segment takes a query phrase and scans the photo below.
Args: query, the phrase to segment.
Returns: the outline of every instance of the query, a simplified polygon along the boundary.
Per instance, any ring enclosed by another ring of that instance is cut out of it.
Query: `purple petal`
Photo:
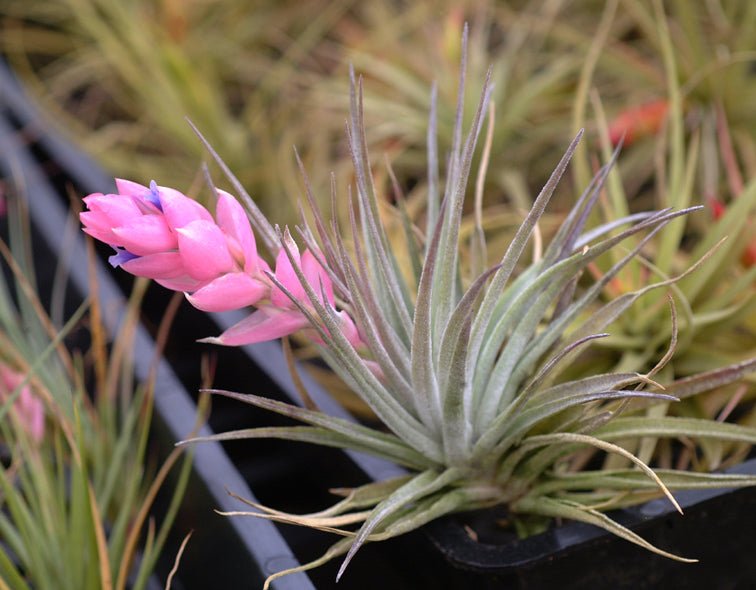
[[[239,346],[273,340],[293,333],[308,326],[308,321],[299,311],[280,311],[275,309],[266,308],[253,313],[224,332],[218,337],[204,339],[200,341],[229,346]]]
[[[145,199],[155,206],[162,212],[162,205],[160,201],[160,194],[158,186],[153,179],[150,183],[150,187],[149,192],[145,195]]]
[[[256,303],[266,296],[268,292],[268,287],[259,281],[242,272],[225,274],[212,281],[191,295],[187,294],[187,298],[192,305],[201,310],[211,312],[229,311],[243,308]]]
[[[122,266],[130,261],[140,258],[138,256],[124,249],[120,248],[115,248],[116,254],[109,256],[108,261],[114,269],[115,268]]]
[[[158,214],[162,212],[162,208],[156,193],[149,188],[137,183],[131,181],[120,179],[116,179],[116,186],[119,194],[113,196],[118,197],[122,200],[132,201],[137,208],[144,214]]]
[[[228,250],[225,236],[220,228],[211,221],[203,220],[196,220],[184,227],[177,229],[179,250],[187,273],[198,280],[212,280],[223,274],[235,271],[234,262]]]

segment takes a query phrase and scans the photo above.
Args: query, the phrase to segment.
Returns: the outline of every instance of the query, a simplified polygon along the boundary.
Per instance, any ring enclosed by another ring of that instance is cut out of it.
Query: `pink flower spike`
[[[295,298],[304,302],[308,301],[307,296],[298,278],[285,249],[281,247],[276,260],[275,277]],[[271,301],[274,306],[285,308],[291,308],[293,304],[287,295],[280,289],[276,287],[272,290],[271,297]],[[285,239],[288,247],[296,263],[301,266],[301,261],[299,251],[295,243],[287,233]]]
[[[144,277],[154,279],[160,279],[175,278],[186,274],[180,254],[176,251],[171,251],[167,252],[161,252],[135,258],[121,264],[121,267],[126,271],[136,276]]]
[[[106,195],[99,193],[94,193],[84,198],[83,201],[91,212],[111,221],[125,221],[131,219],[140,217],[143,213],[132,198],[125,198],[120,195]]]
[[[206,283],[206,281],[199,281],[185,274],[176,277],[161,279],[154,279],[156,283],[170,290],[183,292],[185,293],[195,291],[203,287]]]
[[[104,195],[97,193],[83,199],[89,210],[84,212],[80,213],[80,220],[84,226],[84,231],[96,239],[111,245],[118,245],[120,240],[112,233],[112,229],[134,219],[139,219],[143,214],[131,198],[124,198],[118,195]]]
[[[356,326],[349,314],[344,311],[336,312],[337,319],[340,325],[340,330],[350,344],[356,349],[364,346],[364,343],[360,336]]]
[[[227,330],[218,337],[212,337],[199,340],[204,342],[229,346],[239,346],[274,340],[301,330],[310,324],[307,320],[299,311],[280,311],[274,308],[267,307],[256,311]]]
[[[186,295],[188,301],[195,307],[203,311],[214,312],[228,311],[243,308],[254,304],[267,295],[269,287],[244,272],[237,272],[223,275],[210,282],[192,294]]]
[[[332,282],[326,271],[309,249],[302,254],[301,261],[302,271],[308,282],[312,287],[319,299],[322,299],[322,293],[325,291],[326,299],[331,306],[335,306],[335,301]]]
[[[235,198],[225,191],[218,190],[218,201],[216,209],[216,217],[218,225],[229,237],[233,238],[234,246],[238,244],[240,250],[238,254],[241,258],[241,265],[245,272],[253,274],[258,270],[258,257],[255,238],[245,211]]]
[[[150,193],[150,188],[130,180],[116,178],[115,182],[118,194],[132,197],[143,200],[148,193]]]
[[[183,227],[176,230],[178,234],[178,245],[184,267],[188,275],[199,280],[211,280],[216,278],[220,275],[234,270],[234,262],[228,250],[226,239],[221,229],[213,221],[196,220]]]
[[[139,218],[134,218],[112,229],[112,233],[118,240],[117,245],[122,246],[131,253],[140,256],[176,249],[178,245],[176,237],[168,227],[163,217],[159,215],[143,215]]]
[[[167,187],[157,186],[158,195],[160,204],[167,223],[173,229],[183,228],[193,221],[204,220],[213,223],[213,218],[205,207],[178,191]]]
[[[118,243],[119,239],[112,233],[112,229],[109,225],[105,227],[105,224],[100,223],[97,215],[89,212],[82,212],[80,215],[80,221],[84,226],[82,229],[85,233],[98,240],[104,243],[115,247]]]

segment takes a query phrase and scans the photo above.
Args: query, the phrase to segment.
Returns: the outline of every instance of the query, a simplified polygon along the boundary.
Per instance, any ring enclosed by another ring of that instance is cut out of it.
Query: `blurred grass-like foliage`
[[[492,64],[497,85],[493,96],[500,114],[494,140],[492,182],[515,193],[522,208],[529,193],[522,187],[531,167],[521,169],[522,162],[538,162],[546,148],[557,154],[570,130],[564,115],[570,111],[572,83],[582,63],[579,50],[559,56],[548,50],[548,22],[555,25],[561,17],[562,2],[533,3],[527,9],[488,2],[321,2],[214,2],[74,0],[26,2],[11,0],[3,4],[3,51],[16,70],[65,129],[114,174],[143,179],[159,177],[176,186],[187,187],[198,181],[198,162],[205,154],[184,118],[195,123],[266,211],[276,220],[292,221],[292,199],[302,192],[291,149],[296,144],[317,187],[327,187],[329,170],[347,170],[349,158],[343,138],[347,63],[351,63],[370,80],[367,113],[381,113],[380,124],[368,121],[373,151],[377,158],[402,156],[398,173],[407,185],[423,181],[426,111],[432,81],[438,82],[440,153],[448,151],[451,140],[461,24],[467,19],[471,25],[469,80],[482,80],[486,68]],[[479,81],[469,85],[469,96],[477,95]],[[538,164],[540,175],[545,175],[549,166]]]

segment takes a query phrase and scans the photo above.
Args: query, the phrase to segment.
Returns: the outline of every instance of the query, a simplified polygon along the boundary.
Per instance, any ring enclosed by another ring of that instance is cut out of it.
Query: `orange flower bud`
[[[630,145],[637,140],[657,133],[661,127],[667,114],[669,106],[667,99],[659,99],[623,111],[609,124],[609,137],[612,144],[616,146],[624,136],[624,145]]]

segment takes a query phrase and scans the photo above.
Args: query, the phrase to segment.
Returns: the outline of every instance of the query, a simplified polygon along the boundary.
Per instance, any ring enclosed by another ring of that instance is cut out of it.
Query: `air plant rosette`
[[[287,573],[310,569],[346,553],[339,577],[364,542],[384,540],[415,529],[448,513],[504,504],[521,532],[528,533],[533,517],[566,518],[594,524],[658,554],[682,561],[694,561],[658,548],[604,514],[606,509],[640,502],[662,493],[677,507],[671,489],[755,486],[755,477],[656,469],[623,447],[627,440],[671,438],[756,443],[756,430],[737,424],[639,413],[735,381],[756,367],[756,358],[664,385],[653,379],[673,354],[677,321],[674,300],[670,297],[672,336],[668,351],[650,372],[597,373],[570,380],[564,372],[627,309],[650,291],[661,292],[706,263],[707,253],[683,273],[603,302],[598,298],[609,282],[671,221],[696,212],[696,207],[634,213],[587,230],[586,224],[618,153],[604,165],[581,195],[546,248],[542,250],[538,223],[583,134],[576,136],[523,221],[500,262],[487,269],[483,227],[477,226],[470,248],[473,257],[465,261],[458,246],[463,208],[474,152],[492,91],[489,74],[467,136],[463,137],[464,57],[452,147],[442,185],[436,142],[436,98],[432,93],[428,138],[428,193],[424,232],[380,200],[371,175],[363,120],[361,80],[352,75],[347,133],[357,189],[346,200],[349,224],[338,225],[337,190],[333,187],[331,221],[321,212],[304,173],[307,209],[297,230],[303,253],[289,230],[271,226],[238,181],[225,169],[247,209],[208,181],[218,200],[215,215],[174,189],[118,181],[119,194],[87,196],[89,211],[82,214],[85,231],[117,249],[111,263],[184,293],[192,304],[208,312],[255,307],[245,319],[209,342],[236,346],[304,331],[333,371],[374,411],[384,428],[373,428],[248,393],[213,392],[293,418],[305,425],[238,430],[207,437],[213,440],[274,437],[361,451],[391,460],[407,469],[406,475],[336,492],[342,498],[331,507],[315,514],[293,515],[253,503],[252,510],[233,513],[316,528],[342,537],[318,560],[271,576],[266,584]],[[589,449],[625,460],[619,468],[570,470],[571,459]],[[594,281],[582,272],[634,235],[638,238]],[[383,220],[390,214],[403,220],[404,242],[389,241]],[[258,241],[276,264],[272,269],[257,252]],[[222,168],[222,159],[204,142]]]

